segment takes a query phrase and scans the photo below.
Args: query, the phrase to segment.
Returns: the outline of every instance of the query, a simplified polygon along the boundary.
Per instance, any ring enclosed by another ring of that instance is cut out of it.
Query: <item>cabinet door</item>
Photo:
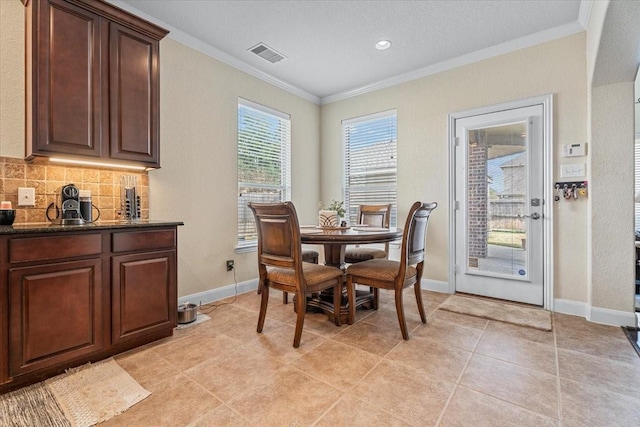
[[[159,167],[159,113],[158,109],[159,101],[158,59],[159,45],[158,41],[115,23],[110,23],[110,68],[109,72],[111,124],[110,158],[142,162]]]
[[[136,338],[143,335],[170,329],[176,326],[177,308],[177,293],[176,250],[124,255],[112,257],[112,343],[116,345]]]
[[[97,157],[102,155],[102,138],[108,139],[108,100],[107,81],[103,79],[107,69],[107,50],[104,45],[108,38],[108,23],[99,16],[61,0],[44,0],[34,2],[33,18],[28,21],[28,39],[29,59],[26,72],[33,74],[27,79],[28,131],[27,155],[56,153]]]
[[[10,375],[14,376],[35,370],[55,365],[103,350],[102,321],[102,301],[101,258],[67,262],[38,266],[15,268],[9,270],[10,305],[9,310],[10,326],[9,330],[10,350]]]

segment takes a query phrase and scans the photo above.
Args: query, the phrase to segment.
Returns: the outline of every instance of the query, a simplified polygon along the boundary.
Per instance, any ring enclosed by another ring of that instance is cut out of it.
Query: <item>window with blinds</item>
[[[257,235],[253,215],[247,205],[250,201],[264,203],[290,200],[290,157],[291,147],[290,116],[286,114],[244,99],[238,99],[238,141],[237,145],[238,197],[238,248],[255,246],[257,242]]]
[[[396,226],[397,222],[397,118],[396,111],[394,110],[343,121],[344,165],[345,193],[344,198],[347,218],[350,224],[356,223],[359,205],[364,204],[376,205],[381,204],[392,204],[392,210],[390,218],[390,226]]]

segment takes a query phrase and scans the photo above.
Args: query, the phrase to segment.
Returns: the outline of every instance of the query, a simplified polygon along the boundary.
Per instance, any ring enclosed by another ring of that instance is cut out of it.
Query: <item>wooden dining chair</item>
[[[302,258],[303,262],[308,262],[318,264],[319,254],[317,251],[309,249],[302,249]],[[288,304],[288,293],[283,291],[283,304]],[[262,289],[258,288],[257,293],[260,294]]]
[[[431,213],[437,206],[437,202],[427,203],[415,202],[409,212],[403,233],[400,261],[384,259],[374,259],[350,265],[347,269],[346,285],[349,310],[348,323],[353,324],[355,317],[355,284],[361,284],[374,288],[374,308],[378,308],[379,289],[393,290],[395,294],[395,302],[397,315],[402,335],[405,340],[409,339],[404,311],[403,298],[403,289],[413,285],[418,308],[422,323],[427,323],[422,299],[420,283],[422,277],[426,247],[426,236],[429,218]]]
[[[297,316],[293,347],[299,347],[306,309],[306,298],[307,294],[317,293],[333,287],[334,308],[338,312],[333,315],[336,326],[341,326],[340,313],[343,277],[343,272],[339,268],[303,262],[298,218],[293,203],[289,202],[283,203],[249,203],[248,206],[254,214],[258,238],[258,255],[259,287],[261,295],[261,301],[257,332],[261,333],[263,329],[268,303],[270,288],[296,294],[295,300]]]
[[[358,224],[361,224],[376,227],[389,228],[391,211],[391,204],[386,205],[359,205]],[[389,243],[385,243],[384,250],[371,246],[360,246],[348,247],[345,251],[345,262],[351,264],[373,259],[384,259],[388,257],[389,249]]]
[[[309,249],[303,249],[302,252],[302,258],[303,262],[309,262],[311,263],[318,264],[319,254],[317,251]],[[288,304],[288,293],[283,291],[283,304]]]

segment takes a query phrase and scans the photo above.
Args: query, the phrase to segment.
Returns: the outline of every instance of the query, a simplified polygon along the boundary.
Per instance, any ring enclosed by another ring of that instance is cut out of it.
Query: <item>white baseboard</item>
[[[205,304],[233,296],[236,292],[235,285],[232,284],[202,292],[180,297],[178,300],[178,304],[182,304],[188,302],[200,305],[201,304]],[[443,281],[427,280],[422,280],[422,289],[438,292],[449,293],[448,283]],[[258,278],[238,283],[237,288],[237,294],[241,294],[257,290],[258,284]]]
[[[554,299],[554,306],[552,311],[564,314],[572,315],[586,318],[588,311],[588,306],[586,303],[563,299]]]
[[[625,326],[636,327],[636,317],[634,312],[626,312],[615,310],[593,307],[591,307],[591,311],[587,319],[592,322],[616,326]]]
[[[636,317],[634,313],[608,309],[593,307],[586,303],[569,300],[559,299],[554,299],[554,312],[578,316],[582,317],[591,322],[614,326],[634,326],[636,323]]]
[[[437,292],[446,293],[451,293],[449,283],[445,281],[441,281],[425,279],[421,279],[421,289],[426,290]]]
[[[587,303],[563,299],[554,299],[554,304],[553,311],[559,313],[583,317],[587,320],[592,322],[615,326],[634,326],[636,323],[636,317],[634,313],[588,306]],[[241,294],[249,292],[256,291],[258,284],[258,279],[256,278],[248,281],[237,283],[237,290],[235,284],[217,288],[202,292],[181,297],[178,300],[178,304],[189,302],[201,305],[231,297],[235,294]],[[421,283],[422,289],[436,292],[447,293],[451,293],[449,289],[449,283],[445,281],[429,280],[423,279]]]
[[[224,299],[229,297],[233,297],[236,293],[241,294],[257,290],[258,283],[258,279],[256,278],[248,281],[237,283],[237,290],[235,284],[225,286],[198,293],[185,296],[178,298],[178,305],[188,302],[200,305]]]

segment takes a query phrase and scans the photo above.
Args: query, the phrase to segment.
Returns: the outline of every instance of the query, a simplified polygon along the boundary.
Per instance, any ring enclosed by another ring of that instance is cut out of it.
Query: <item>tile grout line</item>
[[[217,406],[223,406],[227,408],[240,417],[249,424],[253,424],[253,423],[224,400],[203,386],[188,375],[187,373],[181,372],[182,375],[195,385],[206,393],[213,397],[221,402],[221,405]],[[192,419],[192,423],[196,422],[207,412],[205,411],[193,420]]]
[[[487,321],[482,331],[468,357],[463,368],[460,373],[448,398],[436,422],[435,427],[439,426],[447,411],[451,401],[456,392],[462,378],[471,360],[480,341],[484,335],[488,326],[489,321]]]
[[[562,393],[562,390],[560,378],[559,357],[558,347],[557,342],[557,329],[555,325],[555,317],[552,311],[552,326],[554,342],[554,346],[556,369],[557,395],[558,414],[559,426],[562,427],[563,423]]]
[[[342,396],[338,399],[324,411],[320,414],[316,420],[311,424],[311,427],[312,427],[316,426],[318,422],[319,422],[335,407],[343,400],[347,392],[343,392]]]
[[[468,363],[473,355],[473,354],[477,354],[481,356],[504,362],[509,364],[518,365],[506,360],[499,359],[492,356],[485,355],[481,353],[475,353],[481,339],[484,335],[488,327],[491,320],[488,320],[476,344],[471,352],[471,355],[468,361],[465,365],[459,378],[456,384],[456,391],[459,385],[458,384],[468,366]],[[473,388],[469,386],[461,386],[479,393],[485,396],[499,400],[508,404],[513,405],[533,414],[540,415],[547,418],[552,419],[553,418],[541,413],[505,399],[485,393],[484,391]],[[534,370],[534,369],[521,366],[524,368],[530,370]],[[538,371],[544,373],[544,371]],[[557,419],[554,420],[558,421]]]

